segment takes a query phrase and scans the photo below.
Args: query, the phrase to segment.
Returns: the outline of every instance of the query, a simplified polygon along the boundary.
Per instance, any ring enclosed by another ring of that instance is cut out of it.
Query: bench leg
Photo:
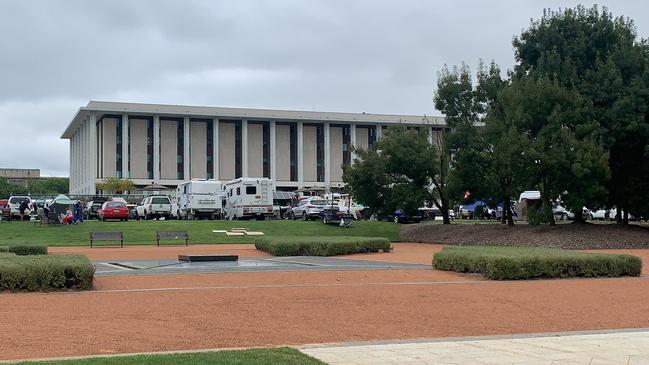
[[[121,242],[121,246],[123,249],[124,245],[124,242],[122,238]]]

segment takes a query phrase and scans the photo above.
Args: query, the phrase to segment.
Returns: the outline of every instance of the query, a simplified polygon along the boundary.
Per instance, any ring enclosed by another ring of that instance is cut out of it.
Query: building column
[[[273,119],[269,123],[270,140],[269,151],[270,176],[270,178],[274,183],[276,180],[276,123]]]
[[[219,172],[220,170],[220,164],[219,157],[220,159],[219,151],[220,147],[219,132],[219,119],[213,119],[213,129],[212,127],[213,135],[213,178],[216,180],[220,180]]]
[[[158,115],[154,115],[153,122],[153,177],[154,181],[160,181],[160,120]]]
[[[183,174],[185,180],[191,180],[191,165],[190,167],[191,162],[190,149],[190,117],[184,117],[183,122],[183,165],[184,169]]]
[[[357,146],[356,123],[351,123],[350,126],[350,143],[354,148],[354,150]],[[350,165],[354,165],[354,160],[356,157],[356,153],[351,150],[350,151]]]
[[[331,181],[331,170],[330,141],[330,123],[325,121],[324,126],[324,173],[325,183],[326,187],[330,189]]]
[[[376,132],[375,133],[376,137],[376,141],[378,141],[382,138],[383,134],[383,130],[382,125],[378,124],[377,124],[375,128],[376,128]]]
[[[81,138],[80,140],[81,144],[80,155],[79,154],[80,160],[81,174],[80,179],[81,185],[80,194],[83,194],[85,191],[87,179],[87,159],[83,157],[87,156],[87,125],[88,121],[86,119],[81,125],[80,130],[80,134]]]
[[[91,162],[90,170],[89,193],[94,195],[96,191],[95,185],[98,174],[98,155],[97,151],[98,147],[97,134],[97,128],[96,113],[91,111],[90,116],[89,126],[90,142],[89,144],[90,148],[90,164]]]
[[[248,121],[245,119],[241,121],[241,163],[242,177],[248,177]]]
[[[90,183],[92,172],[92,155],[93,145],[91,145],[91,131],[90,126],[91,122],[90,117],[85,124],[85,141],[84,158],[85,162],[84,185],[84,190],[83,194],[89,194],[90,188]]]
[[[429,144],[433,144],[433,128],[432,126],[428,128],[428,138]]]
[[[126,179],[130,177],[129,168],[129,142],[130,144],[129,137],[129,125],[128,114],[122,114],[122,152],[121,150],[122,157],[122,178]]]
[[[297,163],[298,183],[298,187],[301,188],[304,186],[303,156],[304,151],[303,150],[303,122],[298,120],[297,125]]]

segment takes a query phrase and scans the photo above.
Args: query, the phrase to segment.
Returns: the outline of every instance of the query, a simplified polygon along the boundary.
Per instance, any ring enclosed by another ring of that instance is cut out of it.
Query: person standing
[[[19,210],[21,218],[21,222],[24,218],[25,212],[27,211],[29,207],[29,203],[27,200],[23,200],[20,204],[19,206]]]

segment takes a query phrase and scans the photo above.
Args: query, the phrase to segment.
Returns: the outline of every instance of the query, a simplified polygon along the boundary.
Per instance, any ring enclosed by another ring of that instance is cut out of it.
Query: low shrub
[[[642,267],[642,261],[638,256],[625,255],[590,253],[558,249],[484,246],[447,246],[441,251],[436,253],[433,258],[433,267],[442,270],[466,273],[481,273],[490,279],[499,280],[510,280],[546,278],[640,276]]]
[[[352,254],[356,253],[377,252],[380,250],[387,252],[391,250],[390,242],[387,238],[379,237],[320,237],[316,238],[308,237],[258,237],[255,241],[256,248],[262,251],[268,252],[274,256],[330,256]]]
[[[23,290],[28,291],[47,291],[67,289],[87,290],[93,288],[94,268],[91,263],[84,255],[42,255],[20,256],[10,253],[0,253],[0,291],[8,290],[15,291]]]
[[[11,244],[7,246],[7,252],[22,256],[35,255],[48,255],[48,248],[46,245],[38,244]]]

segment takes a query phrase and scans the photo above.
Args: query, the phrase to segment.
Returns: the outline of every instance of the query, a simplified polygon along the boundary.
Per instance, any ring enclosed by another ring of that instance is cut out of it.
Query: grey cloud
[[[505,69],[513,65],[512,37],[529,25],[530,18],[538,18],[546,7],[554,8],[577,5],[578,1],[435,1],[413,0],[391,1],[295,0],[261,1],[217,1],[123,0],[101,1],[69,0],[49,1],[5,0],[0,7],[0,134],[15,136],[11,143],[25,145],[35,142],[46,152],[14,151],[0,155],[0,166],[37,167],[47,174],[66,174],[69,159],[66,141],[58,139],[77,108],[92,100],[105,100],[315,110],[362,111],[380,113],[437,114],[431,102],[437,73],[444,64],[454,65],[464,61],[474,68],[480,58],[488,62],[493,59]],[[641,36],[649,33],[649,17],[645,3],[638,0],[611,3],[611,11],[634,17]]]

